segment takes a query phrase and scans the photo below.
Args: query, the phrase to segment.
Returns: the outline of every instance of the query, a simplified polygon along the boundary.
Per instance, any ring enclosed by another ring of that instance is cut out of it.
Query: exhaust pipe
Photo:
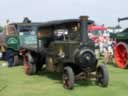
[[[88,38],[89,40],[87,29],[88,31],[88,16],[80,16],[80,39],[83,44],[84,41],[84,43],[88,41]]]

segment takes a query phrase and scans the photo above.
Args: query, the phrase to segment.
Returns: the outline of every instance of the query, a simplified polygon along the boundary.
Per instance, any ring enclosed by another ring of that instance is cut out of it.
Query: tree
[[[3,32],[3,28],[4,27],[0,26],[0,32]]]

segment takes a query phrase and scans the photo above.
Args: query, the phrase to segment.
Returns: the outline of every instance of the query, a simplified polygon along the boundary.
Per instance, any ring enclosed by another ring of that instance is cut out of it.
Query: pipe
[[[88,16],[80,16],[80,38],[81,42],[87,42],[88,40],[89,39],[87,30],[88,26],[88,22],[87,22],[88,20]]]
[[[123,17],[125,18],[118,18],[118,22],[126,20],[128,20],[128,17]]]

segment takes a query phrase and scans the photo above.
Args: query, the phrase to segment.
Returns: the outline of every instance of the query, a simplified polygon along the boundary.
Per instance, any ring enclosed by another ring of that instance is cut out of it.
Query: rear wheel
[[[117,65],[119,68],[123,68],[124,70],[124,68],[128,68],[128,51],[127,44],[126,44],[122,42],[121,42],[115,46],[114,51],[114,55],[115,61]]]
[[[74,79],[75,81],[74,73],[71,67],[68,66],[64,68],[63,77],[63,84],[64,88],[69,89],[73,89],[74,85]]]
[[[107,69],[105,65],[99,65],[96,72],[96,83],[101,86],[103,87],[107,87],[108,85],[109,78]]]
[[[11,49],[8,49],[6,53],[6,58],[8,62],[8,66],[10,67],[15,66],[18,64],[18,55],[16,55],[16,52]]]
[[[19,59],[18,55],[15,55],[14,58],[14,66],[18,65],[19,63]]]
[[[25,55],[24,58],[24,68],[25,72],[27,75],[31,75],[36,73],[36,65],[32,63],[34,62],[32,57],[30,53],[27,53],[26,57]]]

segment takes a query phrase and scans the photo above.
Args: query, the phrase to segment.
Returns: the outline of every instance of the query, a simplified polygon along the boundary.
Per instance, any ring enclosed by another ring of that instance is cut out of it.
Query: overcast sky
[[[101,25],[104,24],[107,26],[113,26],[117,25],[117,18],[120,17],[127,17],[128,15],[128,11],[127,13],[128,7],[128,0],[0,0],[0,24],[5,24],[6,19],[10,19],[10,22],[17,22],[22,21],[23,17],[28,17],[33,21],[43,21],[60,19],[73,18],[77,18],[81,15],[87,15],[92,19],[96,21],[96,23],[101,24]],[[123,26],[128,26],[128,21],[125,21],[120,23]]]

